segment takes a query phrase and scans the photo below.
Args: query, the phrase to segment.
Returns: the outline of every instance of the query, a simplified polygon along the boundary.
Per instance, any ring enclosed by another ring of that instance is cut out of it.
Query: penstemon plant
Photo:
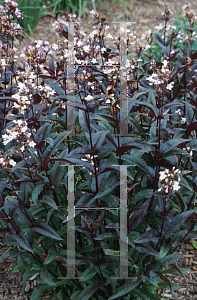
[[[197,168],[196,159],[197,143],[196,132],[197,126],[196,115],[197,51],[194,47],[196,16],[185,6],[184,29],[181,40],[175,27],[169,26],[171,13],[167,8],[162,15],[163,33],[154,32],[142,37],[148,41],[148,46],[136,45],[133,58],[126,59],[125,66],[114,61],[122,50],[122,39],[113,37],[106,33],[110,25],[93,10],[98,26],[85,41],[86,34],[80,28],[80,23],[69,14],[52,16],[55,28],[61,37],[57,44],[50,45],[47,41],[35,41],[35,47],[25,45],[21,56],[24,60],[23,66],[18,66],[13,40],[22,34],[22,28],[13,22],[14,16],[21,18],[16,1],[6,2],[5,7],[0,7],[1,49],[0,127],[1,131],[0,150],[0,232],[9,234],[2,243],[16,247],[2,254],[0,261],[9,256],[18,258],[14,271],[23,273],[23,287],[28,277],[37,277],[39,284],[32,293],[31,300],[36,300],[42,292],[53,289],[57,299],[110,299],[160,299],[158,288],[171,288],[172,295],[179,286],[168,279],[168,274],[180,273],[187,282],[185,274],[188,270],[178,266],[177,262],[182,256],[175,252],[177,247],[197,238],[197,214],[195,206],[197,187]],[[120,94],[124,88],[120,74],[123,70],[127,74],[127,111],[121,102]],[[132,35],[121,26],[120,33],[126,36],[125,44],[129,47]],[[120,124],[126,119],[128,128],[128,135],[122,135]],[[73,41],[74,49],[68,50],[69,40]],[[110,38],[114,42],[114,47],[107,46]],[[123,225],[123,213],[126,218],[126,226]],[[70,28],[74,22],[74,33]]]

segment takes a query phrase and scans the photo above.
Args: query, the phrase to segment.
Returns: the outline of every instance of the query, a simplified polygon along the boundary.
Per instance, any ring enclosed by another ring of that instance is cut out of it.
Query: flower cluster
[[[4,158],[1,152],[0,153],[0,165],[4,167],[5,169],[13,167],[17,164],[16,163],[12,158],[8,157]]]
[[[161,85],[161,87],[157,90],[162,93],[165,89],[170,90],[173,88],[174,82],[169,82],[170,80],[170,75],[172,72],[172,70],[169,70],[168,66],[168,62],[167,60],[163,60],[162,65],[160,69],[156,66],[156,63],[153,59],[153,63],[152,61],[150,68],[153,72],[153,74],[148,77],[147,80],[150,82],[149,85],[153,85],[153,84],[157,85]]]
[[[31,133],[29,132],[28,131],[27,122],[20,119],[18,120],[13,120],[13,122],[15,125],[10,129],[6,129],[6,134],[2,135],[4,145],[7,145],[9,142],[14,141],[16,142],[16,140],[20,143],[20,147],[21,145],[23,146],[19,149],[23,152],[26,149],[24,148],[33,147],[36,145],[34,141],[30,141],[29,138],[31,137]]]
[[[162,184],[158,191],[160,191],[164,190],[165,192],[165,193],[169,195],[172,191],[176,191],[180,189],[179,183],[181,179],[179,174],[182,173],[178,170],[180,169],[175,169],[175,167],[173,167],[171,172],[167,169],[164,170],[166,171],[160,171],[159,174],[160,175],[159,180]],[[177,180],[174,179],[176,178]]]
[[[20,36],[22,33],[22,29],[20,25],[14,22],[14,20],[15,16],[18,20],[19,22],[22,17],[21,11],[17,9],[18,4],[17,2],[9,0],[5,0],[4,3],[5,3],[5,7],[4,7],[0,5],[0,32],[3,33],[6,38],[11,37],[11,36],[14,37]]]
[[[186,147],[188,148],[184,148],[182,149],[186,151],[191,154],[190,155],[192,158],[193,154],[193,150],[194,151],[196,150],[194,148]]]
[[[20,110],[21,113],[25,113],[24,112],[28,107],[30,104],[30,98],[29,100],[30,93],[29,89],[25,83],[19,82],[17,88],[18,86],[18,93],[15,94],[11,96],[18,101],[16,102],[14,102],[14,104],[12,108],[15,109]]]
[[[181,109],[179,109],[175,111],[176,114],[177,112],[177,114],[181,119],[181,123],[185,123],[186,122],[186,118],[181,115],[183,115],[183,111],[182,113]]]

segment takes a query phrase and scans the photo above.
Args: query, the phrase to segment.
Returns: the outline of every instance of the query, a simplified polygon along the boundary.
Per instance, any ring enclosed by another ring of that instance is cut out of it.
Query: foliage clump
[[[0,231],[11,235],[4,238],[4,244],[18,247],[3,254],[0,259],[17,256],[18,260],[13,271],[23,272],[23,287],[28,276],[36,276],[40,284],[32,294],[31,299],[35,300],[43,291],[54,289],[58,299],[161,299],[157,292],[160,287],[170,288],[172,292],[180,287],[168,279],[167,273],[180,273],[185,277],[186,269],[179,268],[176,261],[182,256],[174,252],[177,247],[196,238],[196,228],[197,215],[195,205],[197,186],[197,166],[196,162],[197,141],[196,134],[197,124],[196,117],[197,71],[196,18],[186,5],[183,13],[171,26],[172,14],[167,8],[162,15],[158,31],[141,37],[149,42],[147,46],[137,45],[134,52],[130,50],[132,35],[124,27],[120,28],[121,37],[116,39],[105,32],[110,28],[105,18],[92,11],[99,29],[93,31],[86,41],[77,21],[72,28],[74,19],[69,14],[60,19],[57,15],[52,17],[62,40],[52,46],[48,42],[36,41],[34,47],[25,46],[21,56],[24,60],[23,67],[17,64],[16,50],[13,45],[13,39],[22,33],[20,27],[14,23],[14,15],[21,17],[15,2],[6,1],[5,9],[1,7],[1,47],[0,128],[1,132],[0,147]],[[69,249],[68,236],[75,228],[75,276],[82,279],[67,278]],[[124,234],[119,234],[121,224],[120,219],[125,203],[121,196],[127,194],[127,213],[126,244]],[[128,267],[128,277],[119,278],[119,261]],[[69,202],[73,196],[74,211],[69,211]],[[122,134],[124,121],[127,125],[127,134]],[[107,39],[113,39],[114,47],[108,46]],[[126,88],[127,103],[121,98]],[[127,178],[127,192],[123,175]],[[68,227],[72,220],[75,226]],[[116,63],[120,52],[120,63]],[[165,266],[172,266],[166,272]]]

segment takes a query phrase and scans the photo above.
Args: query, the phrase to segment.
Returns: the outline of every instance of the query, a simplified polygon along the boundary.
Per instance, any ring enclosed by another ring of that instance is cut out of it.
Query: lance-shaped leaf
[[[151,294],[151,298],[146,295],[148,294],[144,293],[147,291],[142,292],[142,290],[136,289],[133,291],[134,296],[135,295],[137,295],[137,299],[140,300],[154,300],[154,298],[153,298]],[[157,298],[158,300],[161,298]]]
[[[130,282],[130,279],[129,282],[129,283],[124,284],[123,286],[117,289],[116,293],[109,298],[109,300],[116,299],[119,297],[124,296],[122,295],[128,294],[137,287],[138,287],[141,282],[142,282],[144,278],[145,279],[146,278],[142,277],[138,278],[137,280],[133,281]]]
[[[32,196],[32,200],[35,205],[37,205],[37,202],[38,196],[42,190],[45,184],[40,184],[36,186],[33,191]]]
[[[112,171],[120,172],[120,166],[114,166],[114,163],[110,162],[107,162],[103,163],[103,164],[99,166],[98,170],[98,174],[101,174],[105,172]],[[128,174],[126,175],[132,180],[134,180],[130,172],[129,171],[128,169],[124,174]]]
[[[54,161],[58,161],[65,162],[69,164],[79,165],[83,165],[83,167],[85,167],[88,171],[93,172],[93,166],[89,163],[85,161],[75,158],[70,158],[66,157],[68,158],[55,158],[51,159]]]
[[[184,278],[185,282],[187,286],[188,289],[188,281],[186,276],[185,275],[186,272],[184,273],[181,267],[180,269],[178,265],[176,265],[177,263],[176,264],[172,264],[172,265]]]
[[[163,235],[166,239],[171,237],[176,231],[180,229],[181,225],[185,222],[190,215],[196,211],[194,210],[189,210],[191,211],[186,211],[175,216],[174,217],[172,222],[169,221],[169,219],[166,219],[164,222],[163,231]]]
[[[20,234],[13,234],[13,238],[18,242],[19,246],[20,246],[26,250],[32,253],[33,253],[33,251],[26,237],[22,231],[20,231]]]
[[[51,252],[49,248],[48,254],[44,262],[43,261],[43,265],[47,265],[48,264],[52,261],[53,261],[56,256],[56,254],[54,250],[51,250]]]
[[[90,267],[86,269],[81,275],[82,279],[81,277],[80,281],[86,281],[93,278],[94,276],[97,272],[94,267]]]
[[[41,267],[40,277],[46,284],[54,286],[55,284],[51,278],[51,276],[50,278],[46,271],[46,267]]]
[[[31,230],[33,230],[45,236],[58,240],[63,240],[49,225],[44,223],[44,222],[41,221],[41,222],[36,223],[36,226],[31,228],[33,229]]]
[[[137,104],[138,104],[139,100],[138,101],[137,103],[137,99],[139,96],[147,94],[148,90],[147,92],[142,92],[136,93],[133,97],[128,100],[128,110],[130,113],[131,108]]]
[[[95,152],[97,149],[97,152],[100,148],[102,144],[105,139],[105,137],[108,132],[109,131],[98,131],[100,132],[93,133],[92,136],[92,141]]]
[[[96,240],[104,240],[105,239],[118,237],[117,233],[107,232],[105,233],[104,233],[94,238]]]
[[[65,95],[65,93],[64,89],[60,87],[57,83],[53,83],[55,82],[49,80],[45,80],[45,82],[49,85],[60,95]]]
[[[176,147],[179,145],[179,144],[188,142],[192,139],[186,139],[178,138],[174,138],[176,139],[171,139],[165,142],[160,145],[160,151],[162,155],[166,154],[167,152]]]
[[[17,249],[12,249],[14,250],[9,250],[3,253],[0,257],[0,261],[1,261],[7,257],[12,257],[12,258],[20,254],[22,252]]]
[[[154,266],[155,269],[157,266],[162,267],[160,266],[164,267],[173,263],[179,259],[183,258],[183,256],[182,255],[177,253],[172,253],[174,254],[170,254],[160,259],[158,257],[158,260],[156,264]]]
[[[75,206],[76,207],[80,207],[84,204],[89,200],[92,198],[93,198],[94,194],[90,193],[87,193],[86,191],[86,193],[82,195],[82,196],[78,201]]]
[[[118,121],[110,115],[103,113],[98,113],[95,115],[91,116],[91,119],[96,119],[101,121],[103,120],[107,120],[112,127],[115,128],[118,126]]]
[[[164,45],[164,42],[160,34],[156,32],[153,33],[155,40],[155,41],[162,49],[163,54],[168,57],[170,53],[170,49],[169,45],[168,47]]]
[[[168,278],[159,272],[158,274],[163,281],[166,282],[170,289],[172,294],[172,298],[173,296],[173,292],[174,292],[171,281],[169,280],[168,279]]]
[[[136,104],[141,105],[143,105],[149,108],[150,110],[151,108],[151,111],[156,115],[154,116],[158,117],[160,113],[159,110],[159,109],[152,105],[148,103],[141,101]]]
[[[78,297],[78,300],[86,300],[90,299],[102,284],[100,283],[92,283],[92,284],[87,286],[81,293]]]
[[[45,198],[40,200],[39,202],[48,204],[50,206],[56,210],[58,210],[58,208],[54,200],[53,201],[53,197],[49,195],[46,195]]]
[[[133,208],[131,212],[133,211],[133,213],[130,219],[129,220],[129,233],[131,230],[135,230],[139,225],[142,221],[147,210],[150,202],[150,199],[149,199],[143,203],[143,205]]]
[[[45,285],[47,284],[42,285],[40,284],[39,286],[34,289],[31,295],[30,300],[37,300],[40,295],[44,292],[51,289],[51,286]]]
[[[98,217],[94,223],[91,229],[93,232],[96,232],[99,228],[100,227],[102,222],[103,222],[105,211],[103,210]]]
[[[154,249],[150,246],[146,245],[148,244],[144,244],[139,246],[138,247],[137,245],[135,249],[141,253],[146,253],[153,256],[160,256],[160,254]]]
[[[72,157],[79,158],[84,156],[84,154],[88,154],[90,155],[92,151],[91,151],[89,147],[78,147],[70,151],[68,155],[66,156],[68,157]]]
[[[159,233],[156,231],[158,230],[152,229],[150,230],[149,230],[142,234],[134,240],[134,243],[138,243],[139,244],[148,242],[153,240],[157,240],[160,239]]]
[[[140,143],[136,142],[129,142],[121,144],[121,146],[116,149],[116,150],[117,155],[119,153],[124,153],[124,152],[129,150],[132,149],[141,149],[145,151],[146,152],[152,151],[152,148],[150,146],[144,145]]]
[[[147,173],[153,178],[155,177],[155,170],[154,172],[153,168],[149,167],[146,163],[141,157],[134,155],[135,154],[129,155],[126,154],[122,156],[122,159],[128,162],[136,165]]]
[[[90,235],[91,229],[87,226],[85,226],[83,227],[79,225],[75,225],[77,226],[72,226],[71,228],[79,232],[86,233],[86,234],[89,233]]]
[[[98,190],[101,190],[104,186],[105,185],[107,180],[108,180],[110,173],[111,172],[105,172],[107,173],[98,174],[97,178],[98,182]],[[96,178],[94,177],[91,183],[91,191],[94,193],[96,193]]]

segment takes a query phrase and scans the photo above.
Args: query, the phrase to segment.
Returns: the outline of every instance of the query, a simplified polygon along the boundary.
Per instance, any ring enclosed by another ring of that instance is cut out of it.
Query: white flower
[[[166,68],[168,63],[168,62],[169,61],[165,60],[162,62],[164,67]]]
[[[52,49],[57,50],[58,49],[58,45],[54,43],[52,46]]]
[[[157,30],[162,30],[163,28],[163,26],[161,25],[156,25],[155,28]]]
[[[104,46],[102,49],[101,47],[101,51],[102,53],[106,51],[106,48]]]
[[[29,144],[30,147],[33,147],[37,144],[33,141],[31,141]]]
[[[109,32],[108,35],[105,37],[108,38],[113,39],[113,37]]]
[[[27,131],[28,127],[27,126],[23,126],[25,127],[21,128],[21,132],[23,132],[23,133]]]
[[[92,60],[93,65],[95,63],[97,63],[97,61],[94,57]]]
[[[120,31],[119,29],[120,32],[125,32],[125,28],[124,27],[120,27]]]
[[[83,47],[84,51],[89,52],[90,48],[90,45],[86,45]]]
[[[184,117],[182,117],[181,120],[182,123],[185,123],[186,122],[186,118]]]
[[[95,14],[95,11],[92,9],[90,12],[90,14]]]
[[[169,170],[165,169],[165,171],[161,171],[159,172],[160,176],[159,179],[162,181],[163,180],[168,176]]]
[[[93,31],[88,35],[92,38],[93,38],[95,34],[96,35],[98,32],[99,31],[95,30]]]
[[[78,41],[77,45],[79,46],[79,47],[83,45],[83,42],[82,41]]]
[[[150,81],[150,82],[155,84],[159,84],[163,83],[163,80],[159,79],[158,80],[158,75],[154,73],[153,74],[146,79],[146,80]]]
[[[175,111],[175,113],[180,114],[181,114],[181,109],[179,109]]]
[[[93,97],[93,96],[89,95],[85,97],[86,102],[87,101],[95,99]]]
[[[172,82],[168,84],[166,88],[166,89],[171,90],[173,88],[174,82]]]
[[[25,149],[25,148],[24,145],[20,148],[23,153]]]
[[[16,162],[12,159],[10,159],[9,162],[10,165],[15,166],[16,164]]]
[[[178,181],[174,181],[173,184],[173,190],[177,191],[178,190],[180,189],[179,182]]]

